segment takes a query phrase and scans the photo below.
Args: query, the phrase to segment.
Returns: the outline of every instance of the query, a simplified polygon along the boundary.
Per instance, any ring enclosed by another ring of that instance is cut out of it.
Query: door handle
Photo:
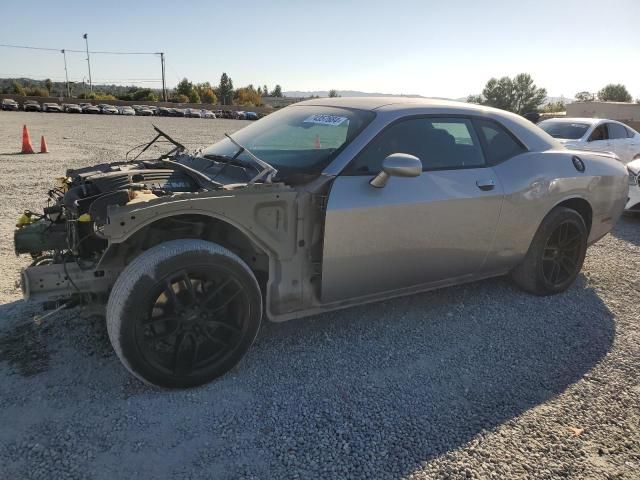
[[[486,179],[482,180],[477,180],[476,183],[477,187],[481,190],[486,191],[494,190],[493,189],[495,186],[495,181],[491,179]]]

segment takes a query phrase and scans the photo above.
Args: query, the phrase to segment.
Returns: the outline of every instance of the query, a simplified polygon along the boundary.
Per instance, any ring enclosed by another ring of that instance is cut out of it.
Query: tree
[[[499,79],[491,78],[487,83],[481,95],[470,95],[467,100],[470,103],[476,103],[506,110],[520,114],[536,111],[546,98],[547,93],[544,88],[537,88],[529,74],[521,73],[516,76],[512,79],[506,76]]]
[[[513,80],[514,89],[513,90],[513,100],[514,102],[512,106],[515,113],[522,114],[529,112],[536,111],[541,104],[545,101],[547,94],[546,89],[536,87],[531,76],[525,73],[520,73]]]
[[[44,85],[47,91],[49,92],[48,95],[50,95],[52,91],[53,85],[52,81],[50,79],[46,79],[44,82]]]
[[[211,104],[217,104],[218,99],[213,90],[213,89],[209,87],[202,90],[200,94],[201,101],[204,103]]]
[[[328,96],[329,98],[333,98],[340,97],[337,90],[333,89],[331,89],[330,91],[329,89]]]
[[[501,79],[491,78],[487,83],[482,93],[483,99],[483,104],[502,109],[513,111],[513,83],[509,77],[502,77]]]
[[[632,97],[629,93],[624,85],[620,84],[608,84],[602,89],[598,92],[598,99],[605,102],[632,102]]]
[[[42,87],[29,87],[25,89],[25,93],[27,96],[48,97],[50,93],[49,92],[49,91]]]
[[[23,95],[23,97],[26,93],[24,87],[18,82],[14,80],[11,84],[11,89],[13,94]]]
[[[81,99],[102,100],[115,100],[117,99],[113,95],[98,91],[93,91],[95,92],[88,92],[90,93],[85,92],[81,93],[77,98]]]
[[[175,89],[175,93],[179,95],[181,95],[190,96],[193,90],[193,83],[189,82],[187,78],[183,78],[178,84]]]
[[[269,91],[266,84],[264,84],[262,88],[262,94],[265,96],[269,96]]]
[[[249,86],[242,88],[237,89],[234,94],[234,99],[236,104],[250,106],[257,106],[261,104],[261,97],[257,90],[255,90],[253,86],[249,84]]]
[[[231,104],[234,89],[232,79],[224,72],[221,76],[220,82],[218,88],[217,94],[220,99],[222,104],[225,105]]]
[[[199,94],[197,90],[193,89],[195,90],[192,90],[188,97],[190,103],[201,103],[201,99]]]
[[[147,88],[148,89],[139,89],[131,94],[131,99],[138,101],[140,100],[145,101],[151,101],[153,102],[158,101],[158,97],[157,93],[152,90]]]
[[[271,93],[271,96],[274,97],[283,97],[282,90],[280,85],[276,85],[274,89]]]
[[[467,103],[478,104],[480,105],[483,104],[484,99],[483,99],[482,95],[469,95],[466,100]]]
[[[595,94],[591,93],[587,91],[582,91],[575,94],[575,99],[579,102],[593,102],[595,99]]]
[[[204,82],[194,86],[194,89],[198,94],[202,103],[215,104],[217,103],[217,97],[215,93],[213,88],[209,82]]]
[[[564,103],[565,102],[559,101],[555,102],[550,102],[543,107],[542,111],[548,113],[562,112],[566,111],[566,107]]]
[[[175,95],[170,98],[169,97],[169,102],[176,103],[185,103],[189,102],[189,97],[183,94],[173,94]]]

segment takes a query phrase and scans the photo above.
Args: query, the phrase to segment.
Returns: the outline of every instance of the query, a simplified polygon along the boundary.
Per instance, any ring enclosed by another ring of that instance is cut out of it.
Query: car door
[[[610,145],[613,152],[616,153],[623,163],[628,163],[631,159],[630,142],[627,136],[627,129],[621,124],[612,122],[608,122],[607,125]]]
[[[609,137],[607,125],[605,123],[601,123],[597,125],[589,135],[587,139],[587,144],[586,148],[590,150],[605,152],[612,151],[612,146],[609,140]]]
[[[326,210],[322,272],[322,301],[327,303],[420,285],[433,284],[472,275],[480,271],[492,244],[503,197],[502,187],[492,169],[486,164],[480,142],[470,119],[462,118],[411,117],[400,120],[388,126],[367,145],[335,180],[330,191]],[[381,169],[384,158],[394,153],[405,153],[416,156],[423,162],[423,172],[418,178],[391,177],[383,188],[374,188],[369,182]]]

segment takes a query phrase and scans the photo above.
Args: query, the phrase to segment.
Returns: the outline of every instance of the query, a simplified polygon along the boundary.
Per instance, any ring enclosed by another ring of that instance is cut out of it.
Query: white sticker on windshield
[[[334,115],[320,114],[312,115],[303,121],[303,123],[310,123],[326,125],[333,126],[337,126],[343,123],[348,118],[346,117],[338,116]]]

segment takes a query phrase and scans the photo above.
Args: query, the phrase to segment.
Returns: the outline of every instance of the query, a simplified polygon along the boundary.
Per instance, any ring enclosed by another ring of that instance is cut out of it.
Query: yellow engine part
[[[152,200],[158,197],[149,190],[133,190],[129,192],[129,197],[130,199],[127,205],[145,202]]]
[[[30,213],[31,212],[24,212],[18,219],[16,225],[16,227],[20,228],[24,226],[28,225],[34,222],[35,221],[32,217]]]
[[[61,190],[64,192],[67,192],[70,184],[71,182],[71,177],[57,177],[56,180],[56,186]]]
[[[85,213],[79,216],[77,221],[80,222],[91,222],[92,220],[91,216],[87,213]]]

